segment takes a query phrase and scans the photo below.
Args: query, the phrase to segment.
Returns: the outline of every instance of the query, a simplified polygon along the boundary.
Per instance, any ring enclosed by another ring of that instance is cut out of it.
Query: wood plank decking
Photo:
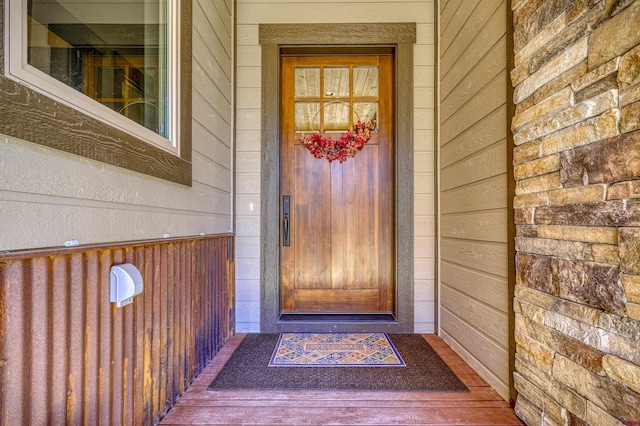
[[[208,386],[243,339],[245,335],[236,335],[226,344],[162,420],[160,425],[191,425],[195,424],[228,425],[240,424],[247,425],[424,425],[523,425],[508,404],[447,345],[436,335],[424,335],[437,352],[470,389],[471,393],[405,392],[355,392],[293,391],[288,392],[242,391],[207,391]]]

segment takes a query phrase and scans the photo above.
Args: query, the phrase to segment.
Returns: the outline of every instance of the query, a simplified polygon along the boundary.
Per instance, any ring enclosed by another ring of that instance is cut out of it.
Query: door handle
[[[290,246],[290,195],[283,195],[283,231],[282,242],[283,246]]]

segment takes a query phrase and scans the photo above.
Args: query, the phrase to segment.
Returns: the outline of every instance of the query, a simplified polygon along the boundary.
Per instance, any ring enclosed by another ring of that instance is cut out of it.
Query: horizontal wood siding
[[[0,425],[31,424],[156,424],[235,331],[234,290],[234,236],[221,236],[134,243],[123,245],[96,246],[0,255]],[[110,301],[110,267],[122,263],[132,263],[141,271],[145,290],[129,305],[118,309]]]
[[[99,244],[110,242],[162,238],[165,233],[175,237],[204,234],[220,234],[232,231],[233,188],[232,89],[233,67],[232,21],[233,5],[230,0],[219,1],[193,0],[192,43],[192,118],[191,122],[192,140],[190,157],[193,181],[191,188],[3,135],[0,129],[0,250],[13,250],[60,246],[74,238],[82,244]],[[102,7],[98,3],[92,2],[90,8]]]
[[[442,0],[440,4],[440,143],[439,162],[441,335],[503,398],[509,398],[508,255],[507,114],[507,0]]]

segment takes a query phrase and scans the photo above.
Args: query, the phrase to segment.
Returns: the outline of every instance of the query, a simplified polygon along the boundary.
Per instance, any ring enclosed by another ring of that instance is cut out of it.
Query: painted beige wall
[[[19,140],[0,135],[0,250],[8,250],[59,246],[75,238],[82,244],[159,238],[168,233],[171,237],[228,232],[232,229],[232,188],[233,176],[232,155],[233,7],[232,0],[216,1],[194,0],[193,8],[193,184],[191,188]]]
[[[440,130],[439,167],[440,245],[439,280],[441,335],[468,363],[507,400],[509,393],[508,269],[507,118],[507,2],[503,0],[441,0],[439,4],[440,62]]]
[[[325,23],[347,24],[351,22],[415,22],[417,26],[417,42],[414,48],[414,177],[415,195],[414,199],[415,225],[415,332],[434,332],[434,267],[435,263],[434,196],[434,22],[435,9],[434,2],[421,0],[356,1],[331,0],[327,1],[283,0],[276,3],[268,0],[237,0],[237,48],[236,161],[237,305],[237,331],[256,332],[260,330],[260,182],[261,52],[258,40],[258,24]]]

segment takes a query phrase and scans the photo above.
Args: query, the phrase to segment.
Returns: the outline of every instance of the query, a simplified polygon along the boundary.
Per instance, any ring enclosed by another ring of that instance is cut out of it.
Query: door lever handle
[[[283,246],[290,246],[290,195],[283,195],[283,219],[282,242]]]

